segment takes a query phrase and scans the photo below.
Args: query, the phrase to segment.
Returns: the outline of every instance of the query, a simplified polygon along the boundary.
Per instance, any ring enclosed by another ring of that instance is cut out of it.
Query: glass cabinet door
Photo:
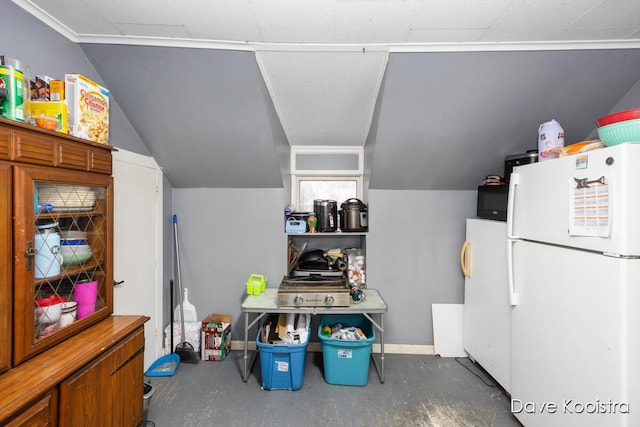
[[[14,360],[16,364],[63,340],[111,314],[113,310],[112,291],[112,181],[109,175],[55,170],[36,167],[16,167],[14,175],[14,195],[25,195],[15,202],[14,244],[15,250],[14,259],[15,291],[14,306],[16,321],[14,328]]]

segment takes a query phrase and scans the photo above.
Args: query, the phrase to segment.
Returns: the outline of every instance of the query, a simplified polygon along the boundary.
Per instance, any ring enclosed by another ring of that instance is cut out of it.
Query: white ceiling
[[[413,44],[617,40],[640,39],[637,25],[640,14],[640,2],[633,0],[539,0],[535,1],[513,0],[230,0],[13,0],[19,5],[64,33],[76,42],[89,41],[107,37],[119,38],[160,39],[156,41],[186,42],[190,41],[283,44]]]
[[[387,52],[328,52],[258,51],[255,55],[288,139],[292,145],[326,146],[331,145],[362,146],[366,140],[374,110],[376,100],[387,62]]]

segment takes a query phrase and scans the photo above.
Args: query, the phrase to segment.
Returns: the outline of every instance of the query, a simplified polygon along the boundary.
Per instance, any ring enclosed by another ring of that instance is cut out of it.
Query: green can
[[[25,122],[25,98],[24,100],[25,86],[24,75],[22,71],[18,69],[0,64],[0,89],[4,89],[5,94],[5,98],[0,101],[0,117],[21,122]]]

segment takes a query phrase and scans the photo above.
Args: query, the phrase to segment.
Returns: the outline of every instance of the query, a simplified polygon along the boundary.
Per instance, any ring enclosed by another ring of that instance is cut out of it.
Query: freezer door
[[[463,335],[463,345],[470,357],[478,363],[509,393],[511,388],[511,313],[506,278],[506,223],[501,221],[478,219],[467,219],[467,247],[470,252],[466,258],[468,275],[465,279],[465,289]]]
[[[640,260],[617,259],[592,253],[527,242],[515,242],[514,247],[514,262],[515,286],[520,299],[512,311],[512,412],[526,427],[609,426],[640,426],[640,392],[639,350],[640,324]]]
[[[613,147],[517,167],[511,175],[508,208],[508,235],[512,237],[628,256],[640,255],[640,198],[637,186],[640,180],[640,144],[623,144]]]

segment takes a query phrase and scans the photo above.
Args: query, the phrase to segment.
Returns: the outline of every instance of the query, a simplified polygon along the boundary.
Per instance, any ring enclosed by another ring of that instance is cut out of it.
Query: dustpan
[[[149,368],[144,375],[149,377],[172,376],[175,372],[180,362],[180,358],[178,354],[172,353],[163,356],[156,360]]]
[[[149,368],[145,373],[145,375],[150,377],[167,376],[172,376],[175,372],[180,362],[180,358],[178,354],[174,353],[173,338],[173,315],[171,315],[171,325],[170,348],[171,353],[158,358]],[[172,307],[173,303],[174,288],[173,279],[170,282],[170,308]]]
[[[183,299],[182,303],[183,307],[182,310],[184,313],[184,322],[198,322],[198,317],[196,307],[189,301],[188,296],[188,288],[183,288]],[[177,321],[181,319],[181,314],[180,305],[178,304],[175,308],[174,313],[174,317]]]

